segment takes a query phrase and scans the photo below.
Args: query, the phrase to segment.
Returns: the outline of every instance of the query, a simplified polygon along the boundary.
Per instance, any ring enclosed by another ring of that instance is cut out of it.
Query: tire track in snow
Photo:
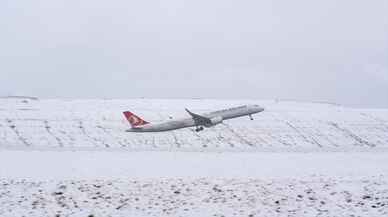
[[[311,144],[314,144],[321,148],[324,147],[314,139],[312,135],[310,135],[309,134],[310,138],[308,138],[295,126],[288,121],[284,120],[283,122],[290,127],[295,131],[307,142]],[[312,140],[309,140],[310,139]]]
[[[331,140],[333,139],[329,139],[331,138],[326,134],[321,133],[318,129],[316,129],[318,132],[318,136],[326,140],[331,145],[335,147],[339,147],[340,146]],[[322,123],[324,123],[323,121]]]
[[[12,120],[10,119],[6,119],[7,123],[9,124],[8,127],[16,134],[18,138],[23,144],[27,146],[31,146],[31,145],[27,140],[27,139],[23,137],[15,125],[14,125]]]
[[[352,138],[358,142],[358,143],[362,145],[366,145],[370,147],[375,147],[376,145],[367,141],[355,134],[349,130],[341,127],[336,123],[332,122],[326,122],[331,126],[332,126],[336,129],[342,132],[346,135]]]
[[[311,144],[316,145],[321,148],[323,147],[314,137],[313,135],[305,131],[305,134],[297,127],[289,121],[287,119],[285,116],[291,116],[287,114],[284,114],[282,119],[277,119],[275,116],[274,118],[284,123],[292,129],[300,136],[302,137],[304,141]],[[306,133],[308,136],[308,137],[305,135]]]
[[[47,120],[45,120],[43,121],[44,125],[44,126],[48,134],[52,136],[56,140],[60,147],[64,147],[64,145],[60,138],[55,135],[51,130],[51,127],[49,125]]]
[[[375,136],[382,140],[380,143],[380,144],[384,145],[388,144],[388,122],[384,120],[373,116],[369,114],[364,113],[360,113],[361,115],[378,123],[379,123],[380,126],[376,126],[373,128],[383,132],[383,134],[381,135],[377,135]],[[379,141],[376,142],[379,143]]]
[[[121,141],[109,131],[104,127],[100,125],[98,125],[95,127],[103,131],[105,135],[107,135],[114,139],[121,147],[126,147],[130,146],[130,145],[126,139],[123,141],[127,142],[125,144]]]
[[[244,138],[234,130],[227,124],[226,123],[222,123],[222,126],[223,124],[226,128],[227,129],[235,136],[241,141],[248,145],[248,146],[252,147],[256,147],[257,146],[246,139]]]
[[[93,143],[97,148],[97,143],[101,143],[104,147],[108,148],[110,147],[109,144],[105,143],[104,141],[91,136],[87,133],[85,128],[84,127],[82,119],[81,121],[80,119],[78,123],[79,125],[78,127],[85,136],[95,142],[97,142],[95,143]]]
[[[274,134],[268,133],[268,136],[274,140],[288,147],[295,146],[295,145],[290,143],[285,140],[282,139],[282,138],[272,135]]]
[[[270,137],[276,141],[284,145],[289,147],[294,146],[296,146],[296,144],[292,144],[290,143],[278,136],[274,136],[270,133],[268,133],[269,137]],[[266,112],[269,114],[273,117],[273,119],[281,123],[284,121],[278,119],[273,113],[270,113]]]
[[[244,127],[243,129],[246,133],[247,131],[249,135],[254,134],[256,139],[253,139],[256,141],[254,142],[260,145],[260,147],[264,147],[264,145],[269,145],[269,143],[262,138],[262,137],[257,134],[259,133],[253,130],[248,128],[249,127]]]

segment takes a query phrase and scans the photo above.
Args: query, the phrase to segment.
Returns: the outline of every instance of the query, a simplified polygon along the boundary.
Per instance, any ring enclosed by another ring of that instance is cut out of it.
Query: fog
[[[0,95],[26,95],[44,98],[133,98],[142,97],[153,98],[292,99],[306,101],[325,101],[358,107],[388,107],[388,0],[328,0],[314,1],[304,0],[286,1],[276,0],[246,1],[216,0],[212,1],[198,0],[141,1],[59,0],[1,0],[0,8]]]

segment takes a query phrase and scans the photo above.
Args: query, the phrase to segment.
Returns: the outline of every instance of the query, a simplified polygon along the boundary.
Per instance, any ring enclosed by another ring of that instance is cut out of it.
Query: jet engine
[[[211,121],[211,125],[210,126],[206,126],[209,127],[219,124],[223,122],[223,118],[220,116],[218,116],[210,119]]]

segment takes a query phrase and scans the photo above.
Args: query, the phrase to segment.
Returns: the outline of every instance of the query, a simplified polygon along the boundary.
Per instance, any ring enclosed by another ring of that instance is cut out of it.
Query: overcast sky
[[[335,102],[346,105],[366,107],[388,107],[388,0],[250,0],[150,0],[138,1],[118,0],[114,1],[90,0],[1,0],[0,5],[0,95],[28,95],[46,98],[60,97],[71,98],[131,98],[136,97],[171,98],[230,98],[291,99]]]

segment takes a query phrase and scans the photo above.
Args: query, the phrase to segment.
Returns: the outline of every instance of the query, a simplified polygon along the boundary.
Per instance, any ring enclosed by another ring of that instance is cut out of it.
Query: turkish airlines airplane
[[[167,131],[190,127],[196,127],[195,131],[198,132],[204,130],[204,126],[208,128],[216,125],[221,123],[226,120],[243,116],[249,116],[253,121],[252,114],[258,113],[264,111],[264,109],[257,105],[246,105],[242,106],[216,111],[200,115],[192,112],[187,109],[186,110],[192,118],[181,119],[177,120],[172,120],[160,123],[156,123],[152,124],[142,119],[131,112],[127,111],[123,112],[123,113],[130,124],[132,128],[125,131],[127,132],[158,132]]]

